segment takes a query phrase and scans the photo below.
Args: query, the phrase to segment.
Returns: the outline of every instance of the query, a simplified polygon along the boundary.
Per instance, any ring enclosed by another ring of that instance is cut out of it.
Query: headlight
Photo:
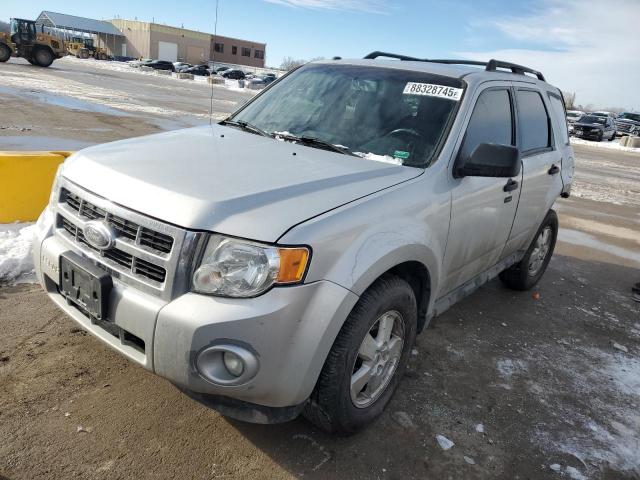
[[[59,185],[63,164],[60,164],[57,169],[52,186],[50,195],[49,200],[49,206],[53,206],[58,202]]]
[[[303,280],[309,258],[309,249],[305,247],[286,248],[264,245],[257,243],[225,237],[220,235],[210,236],[200,264],[194,273],[192,283],[194,292],[229,297],[253,297],[259,295],[275,285],[294,284]]]

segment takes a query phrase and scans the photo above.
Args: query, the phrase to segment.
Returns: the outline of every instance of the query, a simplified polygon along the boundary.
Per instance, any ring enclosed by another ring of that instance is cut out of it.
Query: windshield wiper
[[[334,144],[317,138],[305,136],[299,136],[287,133],[274,133],[271,135],[275,138],[279,138],[288,141],[301,143],[308,146],[320,148],[352,156],[356,156],[348,147]]]
[[[243,121],[228,120],[224,120],[219,123],[222,125],[226,125],[238,127],[245,131],[267,137],[270,137],[271,135],[263,130],[247,122]]]

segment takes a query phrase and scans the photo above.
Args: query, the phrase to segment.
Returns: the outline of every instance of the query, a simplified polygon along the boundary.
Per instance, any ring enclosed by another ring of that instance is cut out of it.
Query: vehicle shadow
[[[628,331],[639,326],[640,304],[631,300],[631,285],[640,280],[640,271],[631,268],[555,255],[542,282],[532,292],[516,292],[505,289],[496,279],[441,316],[435,325],[419,337],[403,382],[383,415],[369,427],[353,436],[343,437],[326,434],[302,418],[282,425],[255,425],[227,419],[227,422],[294,477],[307,479],[444,478],[550,478],[554,473],[549,466],[554,463],[575,468],[590,478],[636,478],[634,471],[619,470],[615,462],[603,462],[589,456],[588,447],[616,450],[614,444],[594,439],[591,445],[581,423],[572,418],[559,420],[570,411],[578,418],[589,418],[613,432],[616,419],[615,408],[625,408],[630,400],[615,389],[615,383],[603,378],[593,401],[584,397],[585,387],[575,381],[584,367],[590,370],[619,353],[611,348],[612,341],[626,345],[631,350],[640,348],[640,334],[630,338]],[[585,434],[585,453],[569,454],[561,444],[562,438],[579,438]],[[435,437],[440,433],[456,443],[448,452],[439,447]],[[610,410],[599,407],[607,402],[614,406]],[[614,441],[622,440],[612,433]],[[602,350],[602,356],[592,356]]]

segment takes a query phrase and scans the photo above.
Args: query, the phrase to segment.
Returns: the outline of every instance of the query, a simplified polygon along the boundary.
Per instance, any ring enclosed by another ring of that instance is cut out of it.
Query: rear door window
[[[482,143],[491,143],[505,145],[514,145],[514,135],[511,103],[509,91],[505,89],[492,89],[483,91],[478,98],[468,125],[463,144],[460,151],[460,158],[464,160],[468,159],[477,146]]]
[[[558,131],[561,140],[563,144],[568,144],[569,142],[568,132],[564,104],[560,96],[553,93],[549,93],[549,97],[551,109],[551,112],[556,121],[556,125],[558,126]]]
[[[540,93],[536,91],[526,90],[516,90],[518,121],[519,129],[521,133],[521,151],[524,153],[530,153],[539,150],[545,149],[551,147],[550,128],[549,118]]]

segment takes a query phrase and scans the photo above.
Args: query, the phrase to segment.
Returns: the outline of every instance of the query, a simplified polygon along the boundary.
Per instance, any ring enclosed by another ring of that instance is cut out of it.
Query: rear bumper
[[[285,413],[297,412],[312,391],[329,350],[345,319],[359,298],[354,293],[332,282],[323,281],[287,288],[275,288],[260,297],[248,299],[227,299],[186,293],[168,302],[113,278],[113,288],[108,304],[108,322],[93,322],[59,293],[59,256],[70,247],[52,232],[53,217],[47,209],[38,221],[37,236],[34,242],[34,262],[38,279],[51,299],[78,324],[104,343],[145,368],[167,379],[200,400],[209,395],[233,399],[239,402],[217,401],[224,407],[242,408],[243,403],[272,408],[293,407]],[[238,385],[219,385],[204,378],[196,368],[196,360],[203,349],[220,343],[242,346],[255,354],[258,362],[257,373],[245,383]]]

